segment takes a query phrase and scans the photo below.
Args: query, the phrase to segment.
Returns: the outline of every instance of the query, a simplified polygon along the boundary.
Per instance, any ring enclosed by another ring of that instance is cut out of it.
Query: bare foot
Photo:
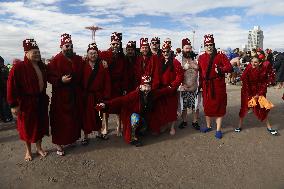
[[[45,151],[41,149],[37,150],[37,152],[42,158],[46,157],[48,153]]]
[[[117,128],[116,133],[118,137],[122,136],[122,133],[120,129],[118,129]]]
[[[32,161],[32,157],[30,152],[26,152],[25,159],[25,161]]]
[[[173,135],[171,136],[175,135],[175,131],[176,132],[174,128],[171,128],[170,133],[170,135]]]

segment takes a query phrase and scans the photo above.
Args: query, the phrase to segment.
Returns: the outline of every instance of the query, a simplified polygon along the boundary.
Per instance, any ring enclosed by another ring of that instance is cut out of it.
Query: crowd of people
[[[172,49],[171,41],[168,37],[162,44],[158,37],[152,38],[149,44],[148,38],[141,38],[139,52],[137,52],[136,41],[129,41],[126,45],[126,53],[123,52],[122,43],[122,34],[115,32],[111,34],[110,47],[107,51],[100,51],[95,43],[89,44],[87,48],[87,57],[82,57],[74,53],[71,35],[65,33],[61,35],[60,44],[61,52],[54,56],[47,65],[42,62],[39,47],[34,39],[27,39],[23,41],[24,54],[24,61],[16,60],[10,72],[2,71],[6,73],[7,87],[1,96],[7,104],[1,106],[4,120],[9,121],[12,117],[11,111],[17,118],[17,128],[21,140],[25,142],[26,151],[25,156],[26,161],[32,161],[31,144],[35,142],[38,155],[44,157],[48,154],[42,147],[42,137],[52,135],[52,142],[56,147],[56,152],[60,157],[65,155],[64,146],[75,143],[80,137],[82,145],[87,145],[90,141],[88,136],[94,132],[99,139],[108,140],[109,114],[115,114],[117,123],[117,136],[123,136],[125,142],[138,147],[143,145],[142,140],[144,135],[148,133],[156,135],[169,130],[170,135],[175,135],[175,126],[179,116],[183,121],[177,124],[181,130],[188,125],[188,112],[192,111],[192,127],[204,133],[212,131],[212,120],[215,119],[216,127],[215,137],[220,140],[223,136],[222,129],[222,122],[226,112],[227,101],[226,84],[226,76],[229,76],[231,83],[236,83],[237,77],[241,77],[242,82],[241,97],[241,106],[239,116],[239,124],[235,131],[240,132],[243,126],[243,120],[248,111],[252,110],[259,120],[265,122],[269,133],[277,136],[277,130],[273,129],[268,119],[268,114],[273,105],[266,97],[267,87],[275,82],[274,66],[277,71],[283,72],[283,54],[279,63],[273,61],[259,48],[255,54],[247,52],[244,57],[240,56],[237,51],[232,58],[216,48],[213,35],[209,34],[204,36],[204,44],[205,52],[198,55],[194,53],[189,39],[185,38],[181,40],[182,45],[176,54]],[[199,110],[202,103],[205,116],[206,126],[199,126]],[[52,86],[51,101],[46,93],[47,81]],[[276,76],[283,88],[283,73]],[[241,62],[245,64],[245,69],[240,68]],[[3,68],[4,60],[0,59]],[[81,129],[84,134],[81,138]],[[48,109],[50,100],[50,112]]]

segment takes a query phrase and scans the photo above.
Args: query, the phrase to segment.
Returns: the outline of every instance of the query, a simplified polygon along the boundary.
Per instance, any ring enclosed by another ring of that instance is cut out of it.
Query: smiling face
[[[140,85],[140,91],[141,91],[145,94],[147,95],[150,91],[151,89],[151,85],[147,83],[146,83],[142,85]]]
[[[260,60],[258,58],[254,57],[253,57],[251,61],[251,64],[253,68],[255,68],[259,67],[260,63]]]
[[[97,60],[98,56],[98,52],[95,50],[89,50],[87,54],[88,58],[91,62],[95,62]]]
[[[146,56],[149,52],[149,46],[142,46],[140,49],[141,54],[144,56]]]
[[[128,56],[132,56],[130,57],[135,56],[135,49],[133,48],[127,47],[126,50],[126,55]]]
[[[26,54],[27,58],[32,62],[39,62],[41,59],[41,55],[39,50],[37,49],[31,49],[33,50],[29,50]]]
[[[163,57],[167,60],[168,58],[169,60],[170,54],[170,49],[163,49],[162,52]]]
[[[73,55],[73,44],[71,43],[68,43],[64,44],[61,48],[62,52],[65,56],[69,57]]]

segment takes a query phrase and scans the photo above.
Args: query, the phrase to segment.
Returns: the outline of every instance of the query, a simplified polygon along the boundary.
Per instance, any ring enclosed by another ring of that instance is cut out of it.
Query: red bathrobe
[[[125,141],[125,142],[130,143],[131,139],[131,127],[130,118],[132,113],[136,113],[140,114],[142,110],[141,96],[141,92],[137,89],[136,90],[131,92],[128,94],[124,96],[118,97],[106,102],[106,111],[109,113],[113,113],[113,111],[115,111],[119,110],[122,122],[124,126],[123,129],[123,134]],[[151,105],[159,98],[166,94],[172,94],[174,90],[167,88],[163,88],[165,89],[157,89],[152,91],[149,95],[150,105]],[[153,118],[157,118],[155,112],[153,112],[153,107],[150,107],[150,110],[143,115],[143,117],[146,121],[147,126],[151,128],[156,123]]]
[[[153,133],[160,133],[161,128],[167,124],[176,121],[177,119],[178,100],[177,95],[177,89],[183,80],[184,78],[184,72],[179,61],[173,58],[172,68],[169,64],[163,71],[164,59],[160,59],[160,62],[155,62],[153,74],[153,80],[152,84],[153,88],[157,88],[162,89],[171,87],[170,90],[175,91],[165,95],[155,102],[153,110],[156,116],[153,116],[153,122],[157,122],[154,124],[150,128]]]
[[[241,100],[241,108],[239,114],[239,115],[242,119],[247,114],[248,108],[248,102],[252,97],[257,95],[262,96],[266,96],[267,91],[267,87],[269,83],[271,78],[269,76],[270,71],[267,66],[261,64],[259,68],[252,68],[251,64],[249,64],[244,71],[241,78],[242,79]],[[257,102],[257,105],[253,109],[254,114],[256,115],[258,119],[262,121],[266,119],[269,111],[264,108],[260,108],[259,104]]]
[[[82,125],[82,109],[83,111],[82,102],[82,84],[83,62],[81,57],[75,54],[71,59],[71,61],[66,58],[62,53],[57,54],[48,65],[48,82],[52,84],[52,94],[50,110],[50,121],[52,137],[52,143],[60,145],[65,145],[73,143],[80,138],[80,132]],[[62,81],[62,75],[68,75],[72,75],[72,79],[70,83],[64,84]]]
[[[23,62],[19,62],[15,63],[10,72],[7,83],[7,100],[11,107],[15,107],[19,106],[19,111],[17,117],[17,129],[19,133],[20,139],[30,143],[34,143],[42,139],[45,135],[49,135],[49,129],[48,110],[49,98],[46,94],[47,81],[46,68],[42,62],[39,66],[43,77],[44,86],[42,91],[40,92],[38,77],[35,70],[31,64],[26,57],[25,57]]]
[[[209,53],[205,53],[199,56],[198,63],[199,67],[200,85],[203,91],[202,93],[204,110],[205,116],[214,117],[221,117],[226,114],[227,98],[225,78],[225,73],[232,72],[232,67],[226,55],[218,52],[213,62],[212,68],[211,68],[208,80],[206,78],[206,74],[209,63],[210,57]],[[218,75],[215,71],[215,66],[219,66],[219,71],[221,71],[222,75]]]
[[[139,87],[139,86],[141,82],[141,77],[146,74],[149,74],[147,73],[146,72],[150,63],[150,61],[151,57],[147,56],[145,57],[141,55],[137,57],[136,62],[134,67],[135,83],[135,88]]]
[[[128,79],[127,70],[127,66],[125,62],[125,58],[123,54],[121,54],[121,53],[115,56],[113,54],[111,50],[109,49],[110,50],[100,52],[100,53],[99,57],[103,60],[107,61],[109,71],[111,82],[111,98],[113,98],[124,95],[123,94],[123,91],[127,91],[127,87],[128,85],[127,83]]]
[[[91,76],[93,70],[92,69],[89,63],[85,63],[84,65],[83,74],[83,84],[84,88],[83,103],[83,130],[85,134],[89,134],[93,131],[100,131],[102,126],[102,122],[99,116],[98,112],[95,108],[96,104],[110,98],[111,93],[111,89],[110,78],[108,69],[103,66],[100,62],[97,68],[95,65],[95,69],[97,70],[96,74],[90,85],[88,86],[90,76]]]

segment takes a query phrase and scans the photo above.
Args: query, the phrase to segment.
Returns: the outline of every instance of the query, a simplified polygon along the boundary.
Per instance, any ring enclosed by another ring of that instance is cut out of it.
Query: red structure
[[[95,42],[95,34],[97,30],[99,30],[103,29],[103,28],[96,26],[89,26],[91,27],[86,27],[84,28],[92,31],[92,41]]]

